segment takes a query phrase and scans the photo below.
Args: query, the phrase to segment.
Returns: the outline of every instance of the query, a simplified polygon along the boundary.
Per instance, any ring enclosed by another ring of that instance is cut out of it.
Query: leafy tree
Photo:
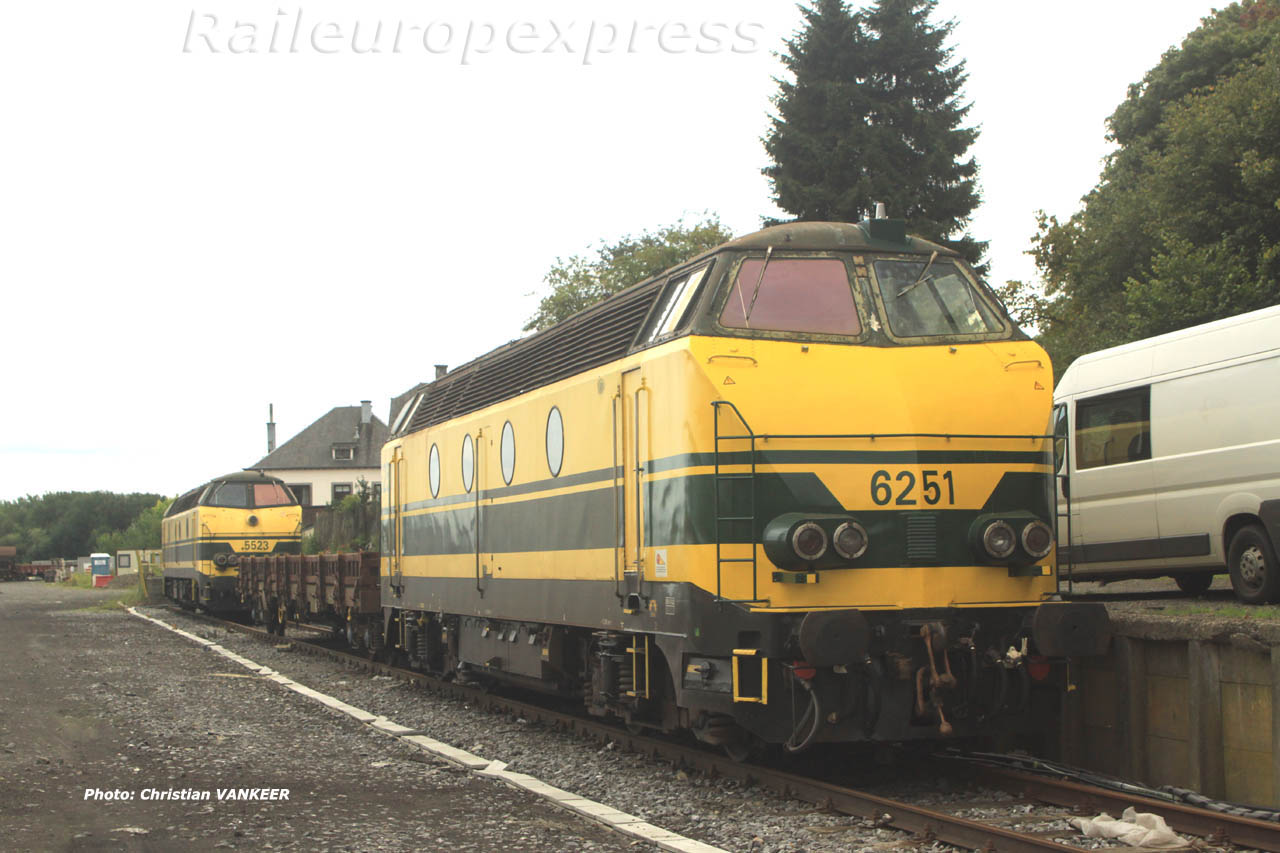
[[[118,494],[106,492],[60,492],[0,502],[0,544],[17,545],[22,561],[81,556],[91,553],[101,536],[129,528],[143,511],[154,506],[161,496],[154,494]]]
[[[1060,372],[1079,354],[1274,304],[1280,300],[1280,62],[1280,0],[1255,0],[1231,5],[1209,17],[1135,86],[1109,119],[1109,137],[1120,145],[1106,161],[1099,184],[1084,199],[1083,208],[1065,222],[1041,214],[1032,250],[1043,282],[1043,295],[1020,283],[1010,284],[1010,301],[1024,300],[1041,318],[1042,339]]]
[[[792,79],[779,79],[773,121],[764,146],[774,163],[763,170],[772,182],[776,204],[800,220],[856,221],[873,202],[884,201],[893,215],[905,218],[911,231],[961,251],[973,263],[978,264],[988,244],[972,239],[964,230],[980,200],[975,159],[964,157],[979,132],[961,126],[970,107],[962,102],[961,89],[966,78],[963,61],[953,61],[953,51],[945,45],[954,24],[929,22],[937,0],[879,0],[865,11],[852,12],[843,0],[816,0],[801,9],[806,24],[787,44],[781,57]]]
[[[97,551],[113,554],[121,550],[140,550],[159,549],[161,545],[161,525],[164,514],[172,503],[172,499],[164,498],[159,500],[152,506],[145,509],[122,531],[113,531],[101,534],[97,538],[96,547]]]
[[[576,255],[566,259],[557,258],[544,280],[552,292],[541,300],[537,312],[524,327],[525,331],[545,329],[629,286],[650,277],[731,239],[732,235],[712,213],[689,226],[683,221],[635,236],[627,235],[612,243],[600,243],[593,256]]]

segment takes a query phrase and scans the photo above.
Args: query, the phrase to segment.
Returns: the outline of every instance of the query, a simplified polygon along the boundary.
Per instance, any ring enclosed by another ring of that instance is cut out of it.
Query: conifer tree
[[[778,111],[764,145],[774,163],[763,171],[772,181],[776,204],[800,220],[856,221],[874,202],[885,201],[892,216],[905,218],[912,232],[956,248],[976,264],[987,246],[969,237],[964,230],[979,201],[976,162],[964,155],[977,137],[977,130],[961,126],[969,108],[959,93],[966,78],[963,61],[953,62],[953,52],[945,43],[954,25],[929,22],[937,0],[879,0],[864,11],[852,11],[843,0],[812,0],[812,6],[802,8],[806,25],[788,42],[782,60],[795,80],[780,80],[774,103]]]

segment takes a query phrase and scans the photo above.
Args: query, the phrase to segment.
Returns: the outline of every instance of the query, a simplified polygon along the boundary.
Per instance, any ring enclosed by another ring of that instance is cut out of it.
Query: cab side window
[[[646,344],[670,335],[683,326],[688,318],[691,304],[697,299],[710,266],[703,266],[695,271],[679,276],[670,281],[666,287],[659,306],[643,339]]]
[[[1150,386],[1145,386],[1080,400],[1076,404],[1075,437],[1077,460],[1076,466],[1079,470],[1151,459],[1150,408]]]

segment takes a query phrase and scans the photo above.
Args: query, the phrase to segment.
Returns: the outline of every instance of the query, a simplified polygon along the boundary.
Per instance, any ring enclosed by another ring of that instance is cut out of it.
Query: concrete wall
[[[1280,743],[1280,643],[1219,625],[1217,633],[1175,627],[1166,622],[1154,631],[1151,624],[1119,624],[1110,657],[1076,663],[1073,672],[1076,689],[1067,694],[1063,731],[1062,758],[1069,763],[1154,785],[1175,785],[1229,801],[1275,807],[1280,805],[1280,765],[1274,747]],[[1175,636],[1177,630],[1202,636]]]

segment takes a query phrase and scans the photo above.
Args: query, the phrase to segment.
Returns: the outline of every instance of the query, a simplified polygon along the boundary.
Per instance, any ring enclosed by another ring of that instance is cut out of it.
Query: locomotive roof
[[[420,384],[393,400],[392,427],[399,433],[417,431],[582,372],[627,355],[671,271],[692,266],[725,251],[759,250],[838,251],[882,251],[959,257],[957,251],[907,234],[902,220],[880,219],[853,223],[823,222],[793,222],[772,226],[725,243],[621,291],[543,331],[501,346],[459,367],[434,382]],[[422,396],[407,424],[398,423],[401,410]]]
[[[251,482],[255,483],[272,482],[284,482],[277,478],[255,470],[242,470],[214,478],[183,494],[174,500],[166,512],[165,517],[178,514],[194,507],[203,493],[212,483],[233,482]]]
[[[928,254],[937,251],[940,256],[960,256],[957,251],[905,233],[905,225],[902,220],[878,219],[852,223],[830,222],[790,222],[769,227],[733,240],[710,251],[729,249],[764,250],[771,246],[776,250],[841,251],[880,251]]]

